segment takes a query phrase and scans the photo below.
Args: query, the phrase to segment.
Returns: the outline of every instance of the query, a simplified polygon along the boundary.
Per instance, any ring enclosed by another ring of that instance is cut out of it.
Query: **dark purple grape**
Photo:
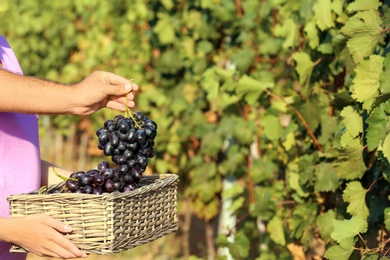
[[[113,154],[114,149],[113,145],[109,142],[105,144],[104,150],[104,154],[107,156],[109,156]]]
[[[70,190],[72,192],[73,192],[79,189],[79,185],[78,182],[70,179],[68,179],[65,183],[65,185],[69,191]]]
[[[108,169],[104,169],[102,173],[102,174],[106,180],[113,178],[114,174],[114,173],[112,168],[106,168]]]
[[[146,167],[148,163],[148,161],[146,157],[142,154],[138,153],[139,154],[136,154],[134,158],[137,164],[138,164],[143,167]]]
[[[157,130],[157,124],[153,121],[149,119],[145,119],[144,121],[144,125],[145,127],[149,127],[151,129],[155,131]]]
[[[106,161],[102,161],[98,164],[97,168],[99,171],[103,169],[105,169],[110,167],[109,163]]]
[[[119,181],[122,176],[122,174],[119,168],[115,168],[113,171],[113,175],[112,180],[115,182]]]
[[[127,192],[135,190],[137,186],[136,185],[135,183],[130,183],[132,184],[128,184],[124,186],[123,192]]]
[[[78,179],[80,177],[86,173],[83,171],[78,171],[74,173],[74,177]]]
[[[126,149],[123,153],[124,158],[127,160],[131,159],[132,157],[133,159],[134,153],[131,151]]]
[[[135,134],[138,131],[134,128],[129,129],[126,133],[126,137],[125,140],[130,143],[134,142]]]
[[[125,133],[129,130],[131,126],[130,125],[130,120],[128,119],[124,119],[120,121],[117,125],[117,129],[118,129],[120,133]]]
[[[118,147],[120,139],[119,140],[119,136],[116,132],[112,132],[109,136],[109,141],[112,145],[112,146],[116,148],[117,147]]]
[[[103,185],[105,180],[103,175],[99,174],[97,174],[93,176],[93,184],[96,186],[101,186]]]
[[[107,179],[105,183],[104,187],[107,192],[113,192],[116,188],[113,181],[111,179]]]
[[[126,166],[127,161],[125,157],[123,156],[119,156],[117,164],[121,165],[125,164]]]
[[[109,133],[106,131],[104,131],[100,133],[98,137],[98,139],[99,143],[104,144],[106,144],[109,140]]]
[[[96,132],[96,136],[99,136],[102,132],[107,131],[104,127],[99,128]]]
[[[130,167],[131,168],[135,166],[136,164],[135,160],[134,159],[130,159],[132,160],[127,161],[127,163]]]
[[[89,170],[85,173],[92,176],[99,173],[99,170],[95,169],[90,169],[92,170]]]
[[[144,117],[143,113],[138,111],[139,112],[135,112],[134,114],[134,118],[138,121],[140,121],[144,119]]]
[[[90,194],[92,194],[93,190],[92,186],[91,185],[88,185],[80,187],[80,189],[81,193]]]
[[[122,141],[120,141],[117,149],[122,153],[125,151],[127,147],[126,148],[126,143]]]
[[[121,192],[122,192],[125,185],[124,181],[120,179],[119,181],[115,182],[114,183],[115,189]]]
[[[92,183],[93,176],[92,178],[92,176],[88,174],[85,174],[83,175],[78,178],[78,182],[80,186],[85,186],[93,184]]]
[[[138,147],[138,146],[137,142],[133,142],[135,143],[127,143],[127,149],[129,149],[131,151],[136,151]]]
[[[136,132],[134,137],[136,141],[138,141],[145,140],[147,136],[146,137],[146,133],[144,129],[138,129]]]
[[[134,181],[134,180],[131,173],[129,172],[123,175],[123,179],[127,185],[128,184],[135,182]]]
[[[108,123],[106,128],[108,132],[112,133],[113,132],[116,130],[116,123],[115,123],[111,120],[112,121]]]
[[[123,119],[124,119],[126,118],[122,115],[116,115],[114,118],[114,122],[119,122]]]
[[[129,172],[130,168],[128,164],[121,164],[123,165],[119,165],[119,167],[118,167],[121,173],[125,173]]]
[[[94,186],[92,189],[92,194],[100,195],[104,192],[103,191],[102,187],[98,187]]]

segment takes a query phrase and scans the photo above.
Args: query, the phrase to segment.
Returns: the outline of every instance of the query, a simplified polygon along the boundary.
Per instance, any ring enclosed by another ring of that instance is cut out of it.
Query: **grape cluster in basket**
[[[130,191],[135,189],[148,165],[148,158],[155,157],[154,142],[157,132],[157,124],[148,118],[141,112],[130,113],[129,118],[122,115],[115,116],[113,120],[110,119],[105,121],[103,127],[99,128],[96,132],[98,139],[98,148],[103,151],[105,155],[110,157],[115,164],[114,168],[106,161],[102,161],[98,164],[97,169],[93,169],[86,172],[83,171],[73,172],[65,182],[66,191],[73,193],[100,194],[105,193]]]

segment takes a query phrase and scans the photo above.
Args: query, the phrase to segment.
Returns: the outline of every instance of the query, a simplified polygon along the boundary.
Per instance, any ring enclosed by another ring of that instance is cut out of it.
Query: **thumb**
[[[125,83],[127,84],[115,85],[109,85],[105,87],[104,91],[106,95],[110,95],[121,96],[126,95],[132,91],[133,89],[132,84],[130,83]]]
[[[67,233],[71,232],[72,231],[72,227],[70,225],[63,223],[63,222],[50,217],[46,220],[46,224],[51,227],[55,229],[60,232]]]

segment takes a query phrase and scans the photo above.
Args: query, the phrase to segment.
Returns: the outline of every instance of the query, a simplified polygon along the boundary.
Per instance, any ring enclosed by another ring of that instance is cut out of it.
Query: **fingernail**
[[[72,228],[68,225],[64,225],[64,231],[68,232],[72,231]]]
[[[130,83],[127,83],[125,86],[125,90],[127,91],[131,91],[132,87]]]

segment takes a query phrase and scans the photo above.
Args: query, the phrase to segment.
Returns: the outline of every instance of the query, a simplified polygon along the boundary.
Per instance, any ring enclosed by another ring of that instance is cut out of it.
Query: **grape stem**
[[[126,104],[125,117],[128,118],[130,117],[135,123],[135,126],[139,129],[141,129],[141,127],[138,123],[136,119],[134,118],[133,114],[134,114],[129,107],[128,104],[129,101],[127,95],[126,96]],[[133,78],[132,80],[131,78],[131,85],[134,81]]]

